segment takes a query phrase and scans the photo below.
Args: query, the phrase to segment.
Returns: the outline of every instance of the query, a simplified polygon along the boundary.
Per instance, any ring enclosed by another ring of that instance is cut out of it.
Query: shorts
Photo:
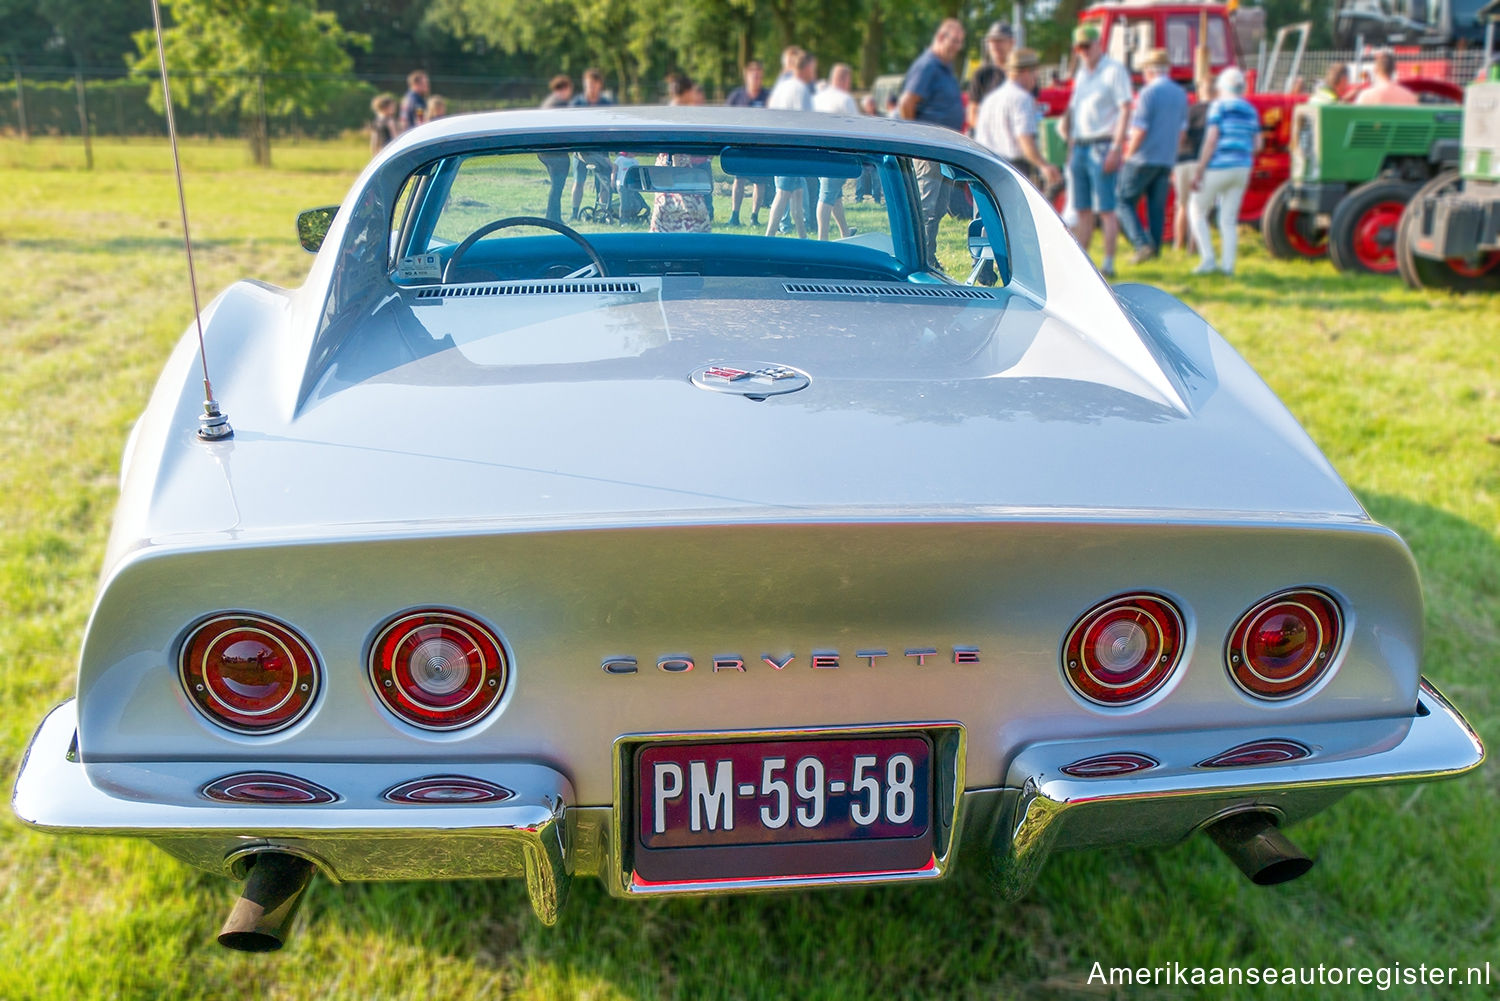
[[[846,181],[841,178],[825,178],[820,178],[818,200],[820,204],[834,205],[840,203],[843,197],[843,191]]]
[[[774,179],[774,184],[777,191],[794,191],[803,190],[805,183],[805,178],[798,176],[776,176]]]
[[[1114,212],[1116,206],[1116,172],[1106,173],[1103,165],[1110,146],[1109,141],[1074,144],[1068,164],[1068,179],[1071,190],[1071,203],[1074,210],[1104,213]]]

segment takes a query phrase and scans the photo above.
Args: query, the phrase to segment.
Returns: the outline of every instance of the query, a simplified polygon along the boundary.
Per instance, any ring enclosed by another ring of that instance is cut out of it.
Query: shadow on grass
[[[141,253],[158,254],[175,254],[178,259],[183,258],[183,240],[180,231],[159,236],[122,236],[94,239],[58,238],[4,240],[0,245],[36,253],[132,255]],[[244,246],[247,242],[258,239],[274,239],[266,236],[248,236],[234,239],[202,239],[194,237],[193,250],[200,251]],[[295,237],[290,224],[285,239],[289,244]]]
[[[1245,309],[1315,305],[1321,311],[1374,309],[1384,313],[1412,311],[1428,312],[1431,307],[1426,298],[1415,294],[1407,295],[1398,278],[1372,275],[1349,275],[1337,273],[1327,262],[1306,262],[1306,277],[1289,281],[1286,277],[1255,267],[1240,269],[1235,276],[1217,275],[1197,276],[1171,272],[1152,276],[1150,280],[1161,284],[1186,301],[1195,304],[1212,302]]]

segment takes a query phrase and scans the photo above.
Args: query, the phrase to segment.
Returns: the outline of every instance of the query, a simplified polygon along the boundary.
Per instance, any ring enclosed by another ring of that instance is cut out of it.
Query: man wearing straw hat
[[[1170,61],[1166,49],[1157,48],[1150,51],[1141,64],[1146,83],[1137,95],[1126,138],[1123,163],[1118,178],[1117,195],[1119,200],[1117,211],[1121,230],[1135,249],[1134,261],[1140,263],[1160,254],[1165,222],[1165,205],[1182,133],[1186,125],[1188,104],[1185,92],[1169,78]],[[1137,212],[1137,204],[1143,195],[1145,199],[1149,233],[1143,230]]]
[[[1061,172],[1043,156],[1037,142],[1039,123],[1039,106],[1032,92],[1040,59],[1036,50],[1021,48],[1010,51],[1005,67],[1008,79],[984,98],[976,116],[974,138],[1033,179],[1038,172],[1045,180],[1044,189],[1060,183]]]

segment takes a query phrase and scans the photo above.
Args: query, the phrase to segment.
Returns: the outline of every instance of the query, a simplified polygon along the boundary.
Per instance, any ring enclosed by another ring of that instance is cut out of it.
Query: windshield
[[[992,197],[979,181],[958,169],[906,156],[799,148],[662,146],[629,150],[586,145],[569,149],[482,151],[445,158],[425,165],[408,179],[392,220],[390,269],[400,285],[607,276],[690,274],[869,280],[962,280],[972,265],[966,236],[977,208],[1000,228]]]

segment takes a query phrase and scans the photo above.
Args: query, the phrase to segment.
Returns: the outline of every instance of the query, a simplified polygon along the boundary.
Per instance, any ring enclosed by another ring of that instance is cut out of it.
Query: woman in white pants
[[[1217,98],[1209,107],[1207,128],[1194,174],[1188,209],[1190,227],[1200,252],[1200,263],[1193,273],[1201,275],[1220,270],[1233,275],[1236,258],[1238,215],[1249,178],[1254,157],[1261,145],[1260,120],[1254,106],[1244,99],[1245,79],[1240,70],[1230,67],[1220,74],[1215,85]],[[1217,266],[1207,216],[1217,202],[1222,251]]]

